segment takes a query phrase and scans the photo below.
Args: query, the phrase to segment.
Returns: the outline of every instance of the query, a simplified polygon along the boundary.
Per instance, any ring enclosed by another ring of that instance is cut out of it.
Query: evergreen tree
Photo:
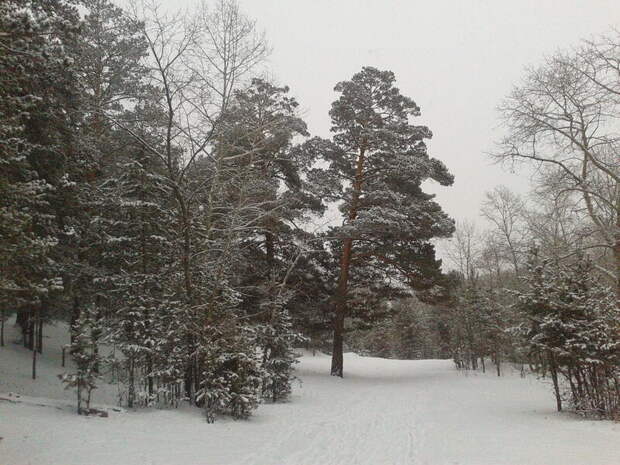
[[[262,396],[274,402],[287,398],[292,391],[293,369],[297,361],[294,348],[306,340],[303,336],[294,330],[291,319],[286,308],[286,304],[291,293],[285,294],[279,292],[272,302],[263,302],[262,308],[269,316],[268,322],[257,327],[257,339],[262,351],[262,367],[263,371],[262,388]]]
[[[330,114],[334,136],[332,145],[324,144],[323,156],[329,161],[332,176],[337,176],[344,185],[344,190],[332,192],[340,203],[340,209],[345,217],[344,224],[334,231],[341,240],[338,283],[335,295],[333,354],[331,374],[337,376],[343,376],[342,360],[344,325],[350,293],[349,288],[350,280],[364,267],[372,266],[383,271],[385,278],[399,276],[409,285],[420,290],[428,287],[439,274],[439,263],[434,256],[434,248],[429,242],[432,238],[449,236],[454,229],[453,222],[433,200],[433,196],[422,192],[421,183],[432,179],[443,185],[451,185],[453,178],[441,162],[428,156],[425,141],[433,135],[427,127],[410,124],[409,118],[419,116],[420,110],[413,100],[402,95],[396,86],[394,74],[389,71],[381,71],[371,67],[365,67],[350,80],[338,83],[334,89],[341,95],[332,105]]]
[[[520,332],[531,355],[536,356],[542,363],[540,369],[544,372],[548,370],[552,378],[558,411],[562,409],[566,397],[578,412],[599,417],[617,418],[620,408],[620,392],[618,388],[620,352],[620,320],[613,290],[602,285],[596,276],[592,262],[581,255],[573,263],[563,264],[538,258],[535,253],[530,260],[525,281],[528,289],[517,293],[519,300],[517,305],[527,318],[527,322],[521,325]]]
[[[69,220],[75,199],[75,179],[81,170],[82,154],[75,137],[80,115],[72,57],[70,53],[76,42],[79,19],[78,12],[69,1],[43,2],[10,0],[0,4],[0,250],[0,281],[2,306],[20,307],[18,319],[23,331],[25,345],[42,350],[42,321],[50,317],[50,308],[63,286],[66,265],[60,244],[64,237],[73,233]]]
[[[109,308],[107,341],[117,346],[123,355],[122,361],[127,388],[127,405],[132,408],[138,399],[145,406],[155,400],[155,371],[162,368],[155,362],[162,361],[163,354],[155,353],[154,348],[160,338],[165,337],[165,330],[160,326],[161,312],[174,312],[176,307],[167,299],[164,275],[172,260],[166,248],[169,236],[167,226],[172,221],[164,204],[169,198],[169,192],[156,159],[141,147],[133,145],[135,152],[134,158],[118,165],[122,173],[117,179],[108,179],[101,187],[103,196],[99,204],[103,214],[101,220],[105,226],[105,241],[102,253],[102,264],[106,269],[106,276],[98,280],[98,288],[105,296]]]
[[[65,250],[73,263],[66,278],[73,303],[72,322],[76,321],[83,306],[96,305],[101,318],[110,310],[107,292],[111,289],[95,284],[106,280],[109,270],[105,268],[104,259],[110,245],[107,239],[118,232],[109,230],[110,224],[106,219],[110,205],[104,185],[111,179],[115,180],[122,175],[125,165],[134,159],[135,145],[128,144],[126,135],[115,127],[114,121],[128,119],[132,121],[145,121],[144,101],[148,89],[144,82],[146,71],[141,60],[146,53],[146,44],[141,34],[140,24],[132,20],[124,11],[107,0],[83,0],[84,16],[81,23],[80,39],[72,49],[75,59],[76,76],[80,86],[83,121],[80,127],[80,143],[87,155],[76,190],[78,208],[72,219],[73,235],[67,238]],[[131,105],[132,111],[126,110]]]
[[[253,228],[243,233],[241,246],[244,259],[238,272],[245,297],[241,304],[258,328],[258,342],[263,353],[263,365],[266,375],[263,381],[263,394],[275,401],[289,394],[294,360],[292,346],[302,338],[293,330],[288,309],[295,308],[297,293],[289,291],[299,279],[299,262],[307,262],[308,254],[304,245],[311,235],[299,226],[312,214],[323,212],[324,205],[308,183],[307,174],[315,160],[306,152],[299,151],[292,147],[294,137],[307,135],[305,123],[296,115],[297,102],[288,95],[288,87],[277,87],[261,79],[254,79],[250,87],[235,93],[235,98],[223,121],[225,126],[219,149],[226,151],[225,172],[234,178],[241,168],[248,178],[241,189],[246,191],[249,185],[253,187],[249,195],[253,201]],[[237,198],[238,183],[230,182],[226,193],[232,200]]]
[[[89,415],[92,391],[97,388],[97,382],[100,377],[98,367],[102,360],[97,347],[98,337],[102,330],[101,321],[93,307],[87,307],[80,315],[72,330],[75,336],[70,345],[70,353],[75,365],[75,372],[58,375],[66,389],[75,388],[77,395],[77,413]]]

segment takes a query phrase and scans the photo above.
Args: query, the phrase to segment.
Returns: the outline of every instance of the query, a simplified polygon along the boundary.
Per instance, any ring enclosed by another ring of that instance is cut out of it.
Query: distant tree
[[[493,228],[490,233],[497,237],[495,242],[501,244],[504,257],[511,265],[516,276],[518,276],[520,271],[520,263],[524,254],[526,229],[525,218],[525,206],[520,197],[512,192],[504,186],[498,186],[491,191],[485,194],[485,199],[482,205],[481,212],[482,216],[491,223]]]
[[[475,282],[479,273],[478,267],[480,258],[482,253],[482,246],[479,232],[476,229],[476,224],[470,220],[462,220],[456,222],[456,230],[453,236],[447,244],[447,256],[452,265],[456,268],[466,282],[471,283]]]

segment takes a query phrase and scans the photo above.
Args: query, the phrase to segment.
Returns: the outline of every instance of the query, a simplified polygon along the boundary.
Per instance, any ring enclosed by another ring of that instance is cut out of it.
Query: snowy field
[[[249,421],[221,420],[212,425],[206,424],[198,409],[110,411],[110,418],[79,417],[67,401],[73,399],[73,393],[63,391],[56,375],[62,372],[58,340],[65,328],[50,328],[39,369],[40,380],[30,380],[30,353],[9,341],[8,346],[0,349],[0,394],[0,465],[7,465],[297,465],[413,465],[417,464],[608,465],[620,465],[620,424],[582,420],[570,414],[558,414],[553,410],[554,402],[549,386],[533,378],[523,379],[516,375],[498,378],[490,374],[457,372],[450,361],[398,361],[345,355],[345,380],[328,376],[330,358],[324,355],[303,355],[297,371],[302,383],[297,386],[291,403],[263,405]],[[95,404],[114,404],[114,388],[107,386],[95,393]],[[9,396],[8,392],[19,393],[22,397]]]

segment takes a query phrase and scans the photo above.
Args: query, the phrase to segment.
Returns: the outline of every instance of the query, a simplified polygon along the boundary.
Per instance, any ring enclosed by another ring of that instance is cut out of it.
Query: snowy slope
[[[41,406],[0,401],[0,465],[227,465],[397,465],[433,464],[620,465],[620,424],[581,420],[569,414],[558,414],[552,410],[554,403],[548,386],[534,379],[522,379],[517,376],[502,378],[476,373],[468,375],[455,371],[450,361],[394,361],[346,354],[345,359],[345,380],[328,376],[329,358],[324,355],[302,357],[298,373],[303,382],[296,390],[291,403],[262,406],[250,421],[221,420],[213,425],[206,424],[197,409],[161,410],[142,410],[126,413],[111,412],[109,418],[78,417],[69,408]],[[18,349],[0,347],[0,392],[6,389],[6,373],[7,359],[13,359]],[[35,395],[38,389],[26,383],[23,393]],[[47,366],[45,372],[59,371]]]

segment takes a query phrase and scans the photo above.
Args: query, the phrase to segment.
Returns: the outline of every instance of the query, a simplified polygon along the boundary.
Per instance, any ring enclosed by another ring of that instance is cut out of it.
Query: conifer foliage
[[[429,129],[409,122],[420,113],[416,104],[397,90],[393,73],[368,67],[335,87],[341,97],[332,106],[333,141],[311,138],[289,89],[257,77],[269,47],[251,19],[245,17],[234,0],[201,4],[192,14],[167,14],[153,2],[137,2],[130,14],[109,0],[6,0],[0,7],[0,321],[17,312],[26,344],[33,352],[33,378],[44,324],[58,318],[68,323],[67,345],[71,360],[61,381],[76,392],[78,414],[91,414],[90,400],[100,382],[117,384],[120,404],[129,408],[177,406],[184,402],[202,409],[208,423],[223,415],[247,419],[262,401],[286,401],[292,392],[298,347],[324,332],[332,315],[335,323],[333,374],[342,376],[342,340],[346,315],[370,325],[377,316],[389,314],[388,297],[432,287],[440,271],[430,239],[451,234],[453,223],[420,185],[430,179],[449,186],[453,178],[442,163],[428,156],[424,141],[432,136]],[[318,222],[330,202],[338,202],[345,219],[344,225],[319,232]]]
[[[531,353],[537,356],[542,371],[549,371],[553,381],[558,411],[562,409],[562,401],[567,400],[576,411],[589,416],[612,418],[620,418],[620,331],[620,316],[618,312],[614,290],[603,285],[596,279],[592,262],[588,258],[580,257],[572,263],[562,264],[540,259],[535,254],[530,261],[526,278],[527,288],[519,294],[519,307],[528,317],[529,322],[522,325],[520,331]]]
[[[409,119],[420,115],[420,110],[413,100],[401,94],[395,83],[395,75],[391,72],[365,67],[348,81],[339,82],[334,89],[341,95],[332,105],[330,112],[332,122],[333,142],[320,144],[325,158],[330,164],[330,175],[339,181],[339,189],[332,190],[332,196],[341,203],[339,207],[345,218],[344,224],[332,232],[341,239],[339,258],[339,275],[334,297],[334,325],[332,375],[343,376],[343,364],[342,360],[344,325],[350,293],[349,282],[363,267],[380,270],[383,280],[397,276],[413,288],[422,289],[429,287],[440,274],[439,265],[434,256],[434,248],[428,241],[433,238],[450,236],[454,228],[453,222],[421,187],[423,181],[432,180],[446,186],[453,184],[453,177],[439,160],[429,157],[425,141],[433,135],[427,127],[412,124]],[[313,142],[307,149],[316,149],[317,143]]]
[[[102,331],[102,323],[92,306],[83,310],[72,331],[76,335],[69,347],[71,356],[75,364],[75,372],[59,375],[60,380],[64,383],[67,389],[72,388],[76,389],[77,397],[77,414],[89,414],[92,391],[97,388],[97,382],[100,378],[98,366],[103,362],[97,347],[98,339],[96,335]]]

